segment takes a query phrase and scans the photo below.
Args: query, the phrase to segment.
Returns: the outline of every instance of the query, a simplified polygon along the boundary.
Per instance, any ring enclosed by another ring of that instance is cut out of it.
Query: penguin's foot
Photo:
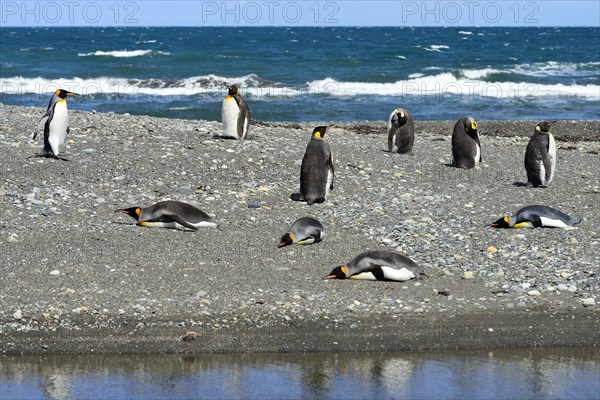
[[[294,193],[290,195],[290,199],[293,201],[304,201],[304,199],[301,193]]]
[[[34,157],[43,158],[48,158],[65,161],[69,161],[71,160],[61,157],[57,156],[51,153],[41,153],[39,154]]]
[[[322,197],[320,198],[312,199],[308,199],[307,202],[308,205],[323,203],[325,200],[326,199]]]

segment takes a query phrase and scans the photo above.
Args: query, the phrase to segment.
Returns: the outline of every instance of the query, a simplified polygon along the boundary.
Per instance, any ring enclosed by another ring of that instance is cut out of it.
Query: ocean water
[[[6,104],[45,107],[52,91],[60,87],[83,94],[70,100],[70,108],[193,119],[219,120],[222,100],[226,93],[225,82],[239,85],[251,108],[253,119],[267,121],[339,121],[386,120],[394,108],[403,107],[411,111],[415,119],[455,120],[467,114],[480,119],[600,119],[600,28],[542,28],[522,27],[422,28],[280,27],[116,28],[0,28],[0,77],[1,101]]]
[[[22,356],[0,357],[0,398],[9,400],[34,399],[276,399],[378,399],[382,400],[405,399],[480,399],[549,400],[559,399],[598,400],[600,392],[600,362],[598,350],[593,348],[558,348],[548,349],[475,350],[470,351],[361,353],[188,355],[138,355]]]

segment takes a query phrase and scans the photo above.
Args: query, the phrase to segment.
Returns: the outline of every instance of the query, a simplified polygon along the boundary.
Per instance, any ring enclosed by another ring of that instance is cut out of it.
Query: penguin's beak
[[[334,275],[329,275],[324,278],[325,279],[336,279],[336,276]]]
[[[67,92],[67,94],[65,95],[70,96],[79,95],[79,94],[72,92]]]
[[[556,120],[554,121],[552,121],[548,123],[548,126],[550,126],[557,122]]]

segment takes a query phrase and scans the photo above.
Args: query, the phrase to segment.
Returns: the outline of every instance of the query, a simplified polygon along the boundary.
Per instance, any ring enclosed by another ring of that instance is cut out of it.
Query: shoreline
[[[45,110],[39,107],[0,106],[0,147],[4,174],[0,194],[0,241],[4,260],[0,270],[0,354],[271,352],[298,352],[575,346],[600,346],[599,324],[600,233],[595,222],[600,218],[598,171],[600,167],[600,121],[560,121],[552,127],[558,146],[557,176],[549,189],[525,189],[514,184],[525,179],[521,160],[535,121],[477,121],[482,135],[483,166],[469,172],[448,167],[453,121],[415,121],[415,156],[402,156],[385,152],[385,121],[339,123],[326,138],[333,150],[337,184],[325,204],[309,206],[288,199],[298,188],[299,163],[315,123],[254,122],[247,142],[217,139],[221,124],[215,121],[175,120],[143,116],[70,111],[71,132],[63,149],[68,162],[32,157],[40,151],[42,141],[30,142],[30,134]],[[328,281],[322,278],[335,266],[368,249],[390,249],[407,255],[425,268],[429,278],[405,282]],[[138,228],[130,218],[114,214],[115,208],[150,204],[165,199],[187,201],[216,216],[221,228],[195,231]],[[549,205],[584,219],[575,229],[494,230],[482,227],[505,213],[535,202]],[[322,221],[328,234],[320,244],[275,248],[279,238],[296,218],[310,215]],[[195,332],[195,340],[181,340],[189,332]]]

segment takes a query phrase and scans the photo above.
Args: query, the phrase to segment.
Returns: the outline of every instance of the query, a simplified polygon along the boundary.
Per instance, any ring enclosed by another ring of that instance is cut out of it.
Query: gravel
[[[309,206],[289,198],[299,190],[299,164],[315,123],[294,124],[254,122],[246,142],[219,139],[220,123],[214,121],[178,120],[88,112],[70,111],[71,130],[61,154],[70,162],[36,157],[44,143],[30,141],[31,133],[44,110],[0,105],[0,148],[2,159],[0,197],[2,265],[0,269],[0,351],[4,353],[266,351],[321,351],[598,344],[599,217],[600,121],[560,121],[553,126],[558,152],[556,177],[548,189],[527,189],[522,157],[536,121],[480,121],[483,164],[473,171],[451,168],[450,137],[454,121],[416,121],[414,156],[386,153],[385,122],[338,123],[326,136],[335,158],[335,188],[324,204]],[[369,249],[389,249],[403,253],[425,268],[428,278],[403,283],[323,280],[334,267]],[[191,231],[141,228],[115,209],[146,205],[169,199],[188,202],[215,216],[220,227]],[[529,204],[546,204],[584,219],[575,229],[495,230],[484,225]],[[324,223],[327,235],[320,244],[277,249],[278,240],[295,219],[309,215]],[[191,330],[197,340],[181,340]]]

